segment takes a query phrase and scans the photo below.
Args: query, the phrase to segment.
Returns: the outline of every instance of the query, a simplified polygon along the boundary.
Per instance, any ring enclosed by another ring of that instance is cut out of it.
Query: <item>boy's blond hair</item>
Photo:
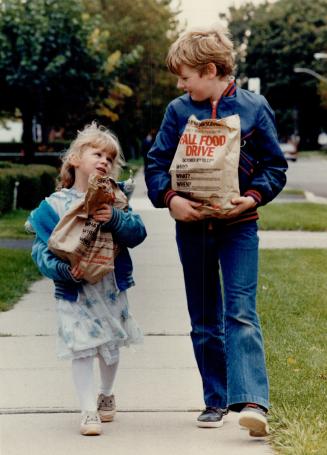
[[[116,136],[108,129],[100,125],[98,126],[96,122],[92,122],[90,125],[86,125],[83,130],[79,131],[77,137],[71,144],[69,148],[65,153],[62,159],[63,164],[62,165],[59,176],[59,182],[56,189],[67,188],[71,188],[75,181],[75,169],[71,162],[71,158],[74,156],[81,157],[84,151],[89,148],[105,150],[112,159],[112,167],[110,175],[114,178],[118,178],[119,172],[124,161],[120,145]]]
[[[170,46],[166,60],[168,68],[173,74],[180,75],[180,67],[183,63],[197,70],[201,76],[206,73],[208,63],[214,63],[217,69],[217,76],[221,78],[232,75],[234,68],[234,55],[233,44],[226,29],[221,26],[216,26],[208,29],[202,28],[194,29],[183,34]]]

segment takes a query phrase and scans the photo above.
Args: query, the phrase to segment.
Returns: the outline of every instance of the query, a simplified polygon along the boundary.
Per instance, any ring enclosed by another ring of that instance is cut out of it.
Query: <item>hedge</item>
[[[57,172],[56,168],[48,165],[36,165],[38,164],[24,165],[14,164],[6,162],[0,162],[0,214],[12,210],[14,197],[15,182],[19,182],[17,197],[17,208],[30,210],[36,207],[43,199],[54,191]]]

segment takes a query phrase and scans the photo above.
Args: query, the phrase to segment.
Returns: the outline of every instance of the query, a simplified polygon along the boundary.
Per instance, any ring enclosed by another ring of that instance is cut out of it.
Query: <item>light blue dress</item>
[[[141,331],[129,310],[126,291],[119,292],[116,282],[114,271],[106,275],[101,281],[95,284],[83,283],[77,303],[64,300],[57,300],[58,331],[57,348],[58,357],[65,359],[76,359],[100,354],[108,365],[117,362],[120,347],[143,342],[143,337]],[[60,218],[75,205],[79,203],[85,194],[72,189],[62,189],[61,191],[54,193],[46,200],[58,214]]]

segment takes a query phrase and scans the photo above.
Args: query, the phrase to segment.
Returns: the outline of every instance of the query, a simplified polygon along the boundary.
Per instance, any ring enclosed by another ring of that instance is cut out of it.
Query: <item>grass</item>
[[[31,258],[30,251],[24,250],[0,249],[0,311],[7,311],[12,307],[23,294],[27,292],[29,285],[40,277],[39,273]]]
[[[290,230],[313,231],[327,231],[327,205],[323,204],[318,204],[306,202],[298,202],[296,203],[274,203],[259,208],[259,213],[260,217],[259,224],[260,229],[265,230]]]
[[[0,238],[26,239],[31,238],[31,234],[27,234],[24,228],[24,224],[30,212],[30,211],[26,210],[18,209],[20,210],[13,211],[5,214],[0,217]]]
[[[259,310],[264,333],[268,368],[270,377],[272,410],[271,409],[271,444],[277,453],[288,455],[318,455],[327,454],[327,402],[326,398],[327,376],[327,351],[326,338],[327,316],[327,283],[326,276],[327,250],[266,250],[261,252],[261,269],[258,294]]]
[[[304,198],[305,193],[304,191],[300,189],[287,188],[283,190],[282,194],[289,195],[303,196]]]
[[[299,154],[299,158],[321,158],[327,159],[327,150],[314,150],[312,151],[300,151]]]
[[[131,170],[134,176],[138,170],[143,166],[143,157],[138,157],[140,158],[128,160],[126,164],[122,170],[119,177],[119,180],[124,180],[128,179],[130,175]]]

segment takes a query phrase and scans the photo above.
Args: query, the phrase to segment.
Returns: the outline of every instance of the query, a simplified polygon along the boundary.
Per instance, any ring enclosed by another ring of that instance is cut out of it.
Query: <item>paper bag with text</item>
[[[126,196],[122,192],[112,178],[95,175],[91,175],[89,179],[87,192],[85,198],[65,214],[56,226],[49,239],[48,244],[49,250],[62,259],[68,261],[72,267],[77,263],[84,272],[83,279],[91,283],[95,283],[101,280],[103,276],[114,269],[114,259],[118,253],[118,246],[114,244],[112,234],[108,232],[101,231],[101,223],[94,220],[92,216],[97,208],[104,203],[112,205],[117,208],[122,209],[126,209],[128,205]]]
[[[238,115],[233,115],[220,119],[208,119],[200,121],[193,114],[189,119],[179,142],[170,170],[172,181],[172,189],[192,199],[204,203],[199,209],[202,213],[209,214],[216,211],[224,214],[235,207],[230,201],[240,195],[239,190],[238,170],[240,151],[240,119]]]

